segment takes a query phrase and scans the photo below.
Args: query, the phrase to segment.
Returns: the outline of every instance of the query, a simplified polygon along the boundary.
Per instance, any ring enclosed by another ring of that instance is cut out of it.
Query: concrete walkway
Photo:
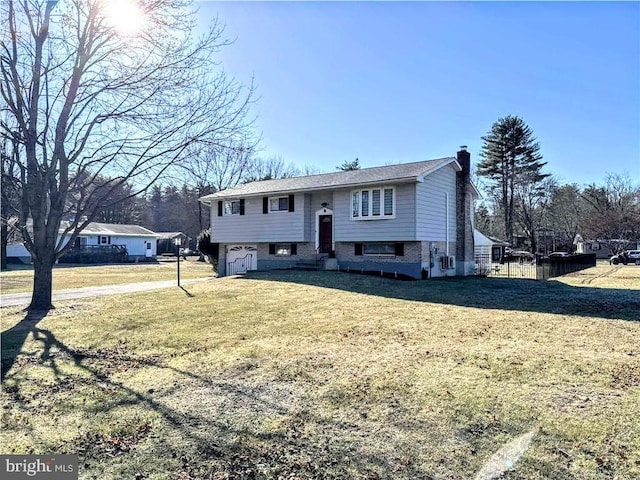
[[[177,282],[174,278],[173,280],[149,282],[144,282],[77,288],[73,289],[55,290],[52,293],[52,302],[54,303],[58,301],[103,296],[123,294],[170,288],[177,288]],[[26,293],[8,294],[0,295],[0,308],[9,307],[28,306],[31,300],[32,292]],[[181,280],[182,286],[199,283],[213,279],[214,277],[205,277],[203,278],[189,279]]]

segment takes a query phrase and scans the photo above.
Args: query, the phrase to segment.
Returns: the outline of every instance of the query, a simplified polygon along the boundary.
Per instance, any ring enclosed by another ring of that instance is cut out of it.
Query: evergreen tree
[[[340,166],[336,167],[337,170],[345,171],[349,171],[358,170],[361,168],[359,163],[359,159],[357,157],[355,160],[351,161],[347,161],[343,162]]]
[[[479,176],[486,177],[489,182],[489,188],[496,197],[500,203],[497,207],[503,214],[504,232],[507,241],[514,244],[514,222],[516,218],[517,199],[518,189],[524,185],[537,186],[548,175],[541,172],[542,167],[547,163],[541,161],[540,147],[531,130],[522,119],[516,116],[507,116],[496,121],[486,136],[482,137],[483,143],[481,154],[482,161],[478,165],[477,172]]]

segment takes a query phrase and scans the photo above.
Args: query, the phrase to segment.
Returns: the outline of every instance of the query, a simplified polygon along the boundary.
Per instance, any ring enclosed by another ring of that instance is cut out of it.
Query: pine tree
[[[516,217],[517,199],[518,188],[525,184],[537,186],[548,175],[541,172],[542,167],[547,163],[541,161],[540,147],[531,130],[522,119],[516,116],[507,116],[496,121],[486,136],[482,137],[483,145],[480,155],[483,160],[478,164],[477,175],[486,177],[489,181],[489,187],[500,203],[497,207],[503,213],[504,233],[507,241],[513,244],[514,240],[514,221]]]
[[[345,171],[349,171],[358,170],[361,168],[359,163],[359,159],[357,157],[355,160],[351,161],[346,161],[341,164],[341,165],[336,167],[337,170]]]

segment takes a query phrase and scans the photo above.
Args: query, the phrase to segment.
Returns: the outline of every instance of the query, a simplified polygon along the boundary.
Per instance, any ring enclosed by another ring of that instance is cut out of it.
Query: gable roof
[[[318,190],[376,184],[391,182],[395,183],[416,181],[446,165],[452,164],[456,170],[460,170],[460,166],[455,158],[451,157],[438,159],[385,166],[365,168],[357,170],[337,172],[272,180],[252,182],[211,194],[200,198],[201,202],[209,204],[215,199],[234,197],[243,197],[255,195],[289,193],[303,191]]]
[[[138,236],[151,236],[156,237],[156,233],[143,227],[137,225],[117,224],[112,224],[91,222],[79,233],[83,236],[90,235]]]
[[[182,236],[186,237],[188,236],[184,233],[179,231],[175,232],[155,232],[158,239],[161,240],[170,240],[176,238],[174,237]]]

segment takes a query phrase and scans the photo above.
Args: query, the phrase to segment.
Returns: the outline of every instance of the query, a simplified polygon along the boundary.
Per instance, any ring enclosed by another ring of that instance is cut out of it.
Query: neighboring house
[[[189,237],[182,232],[156,232],[157,244],[157,254],[160,255],[166,253],[175,254],[177,250],[176,239],[180,239],[181,248],[188,248],[188,243]]]
[[[582,240],[582,237],[578,235],[582,241],[578,242],[574,238],[574,245],[576,245],[577,253],[591,253],[596,254],[596,258],[601,259],[608,259],[613,255],[623,250],[636,249],[640,249],[640,240],[631,240],[619,239],[605,240],[601,239],[595,240]]]
[[[110,224],[91,222],[83,229],[75,240],[73,248],[65,254],[70,258],[81,258],[87,261],[103,252],[112,251],[118,251],[123,254],[117,256],[124,261],[139,261],[150,260],[156,257],[156,233],[138,225]],[[8,260],[19,261],[23,263],[31,263],[31,256],[22,243],[7,244],[7,254]],[[64,224],[59,231],[61,236],[64,231]],[[66,244],[71,236],[67,236]]]
[[[421,278],[472,274],[474,270],[473,226],[473,201],[479,194],[470,181],[470,155],[464,147],[457,157],[291,178],[253,182],[202,197],[200,201],[211,206],[212,242],[219,244],[219,274],[226,275],[253,269],[264,270],[293,267],[300,263],[335,257],[339,270],[372,271]]]
[[[503,241],[483,234],[478,230],[474,229],[474,252],[477,259],[490,261],[494,263],[502,261],[505,253],[505,248],[509,246],[508,242]]]

